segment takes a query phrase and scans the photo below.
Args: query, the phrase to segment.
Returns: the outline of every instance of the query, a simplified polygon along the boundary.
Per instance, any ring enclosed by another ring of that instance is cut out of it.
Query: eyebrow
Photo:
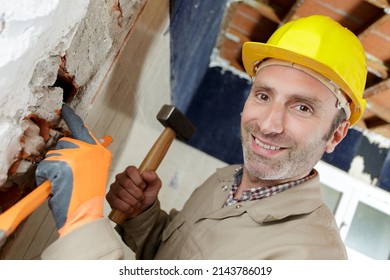
[[[252,85],[250,92],[254,91],[261,90],[271,93],[272,93],[276,92],[275,88],[268,86],[262,83],[258,82],[258,83]]]
[[[252,86],[252,88],[259,89],[263,89],[267,91],[271,91],[272,92],[276,90],[272,87],[266,85],[261,82],[257,82],[258,83],[254,83]]]
[[[308,96],[305,94],[300,94],[298,91],[297,93],[293,93],[293,94],[289,96],[289,99],[297,100],[298,101],[302,101],[309,104],[313,106],[321,106],[322,104],[321,100],[319,99],[315,96]],[[253,84],[251,91],[254,90],[263,90],[270,93],[274,94],[277,92],[274,87],[271,87],[261,82],[257,82],[259,83]]]
[[[294,99],[298,101],[302,101],[311,105],[314,106],[318,107],[322,105],[322,104],[321,100],[316,97],[310,97],[302,95],[298,93],[297,94],[293,94],[291,97],[291,99]]]

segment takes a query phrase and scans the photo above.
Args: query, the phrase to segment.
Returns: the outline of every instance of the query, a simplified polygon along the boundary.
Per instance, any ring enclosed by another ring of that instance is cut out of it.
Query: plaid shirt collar
[[[243,166],[237,169],[233,177],[233,184],[230,189],[228,198],[224,206],[229,206],[234,204],[238,202],[256,200],[272,196],[285,190],[289,189],[298,185],[316,176],[317,175],[317,171],[313,169],[310,174],[303,178],[294,181],[272,186],[258,187],[254,187],[243,191],[241,197],[238,199],[234,199],[234,196],[237,191],[242,179],[243,171]]]

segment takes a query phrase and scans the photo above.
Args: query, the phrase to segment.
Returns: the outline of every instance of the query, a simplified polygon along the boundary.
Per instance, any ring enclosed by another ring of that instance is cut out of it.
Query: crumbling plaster
[[[106,134],[112,135],[114,142],[108,147],[113,155],[109,182],[129,164],[138,165],[163,129],[162,125],[157,121],[155,117],[162,105],[171,101],[170,74],[170,61],[169,0],[133,2],[124,8],[123,3],[118,7],[122,13],[115,13],[118,25],[114,27],[121,31],[119,23],[128,30],[117,33],[110,52],[87,84],[83,86],[77,79],[78,75],[69,67],[65,68],[69,73],[59,71],[58,76],[62,76],[66,79],[73,75],[72,81],[80,86],[71,105],[83,117],[84,121],[98,138]],[[182,192],[189,193],[196,185],[200,174],[204,174],[205,170],[215,169],[215,160],[184,144],[174,142],[165,160],[165,164],[160,167],[159,172],[161,179],[169,182],[174,171],[176,184],[183,186],[183,190],[167,192],[173,188],[166,188],[166,196],[162,190],[162,198],[166,197],[166,201],[171,205],[178,202],[183,203],[186,196]],[[29,216],[15,231],[0,251],[0,259],[35,259],[39,257],[43,249],[57,238],[54,221],[46,202]],[[201,163],[199,172],[191,172],[191,178],[188,180],[188,168],[183,168],[183,174],[177,169],[187,163],[194,170],[192,166],[195,154],[198,161],[205,163],[211,161],[209,165]],[[12,187],[0,192],[0,207],[10,202],[11,195],[19,195]],[[178,155],[191,154],[188,161],[177,160]],[[106,215],[112,210],[106,203],[105,210]],[[131,9],[140,11],[136,14],[131,13]],[[112,9],[108,4],[105,9]],[[190,186],[189,181],[195,184]],[[52,129],[50,133],[57,132]],[[174,149],[179,146],[179,151]],[[24,186],[23,182],[18,186]],[[62,57],[61,63],[65,62]],[[117,50],[118,41],[120,45]]]
[[[147,0],[108,0],[104,1],[74,0],[52,0],[48,1],[36,0],[12,1],[0,0],[1,11],[0,16],[0,86],[0,190],[14,184],[10,180],[11,175],[23,173],[38,161],[43,149],[58,134],[55,130],[60,119],[59,112],[64,96],[63,89],[56,84],[60,67],[71,79],[77,93],[68,103],[84,118],[92,104],[102,78],[108,70],[131,26]]]

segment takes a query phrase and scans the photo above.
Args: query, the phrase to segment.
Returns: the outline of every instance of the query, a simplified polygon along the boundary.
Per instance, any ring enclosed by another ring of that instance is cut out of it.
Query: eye
[[[313,114],[313,109],[310,107],[304,104],[298,104],[292,107],[298,114],[299,114],[303,116],[309,116]]]
[[[257,93],[255,94],[256,98],[260,100],[261,101],[265,102],[269,100],[270,99],[268,95],[262,92]]]
[[[304,105],[298,105],[297,107],[299,108],[296,108],[300,111],[307,112],[311,112],[311,110],[308,106]]]

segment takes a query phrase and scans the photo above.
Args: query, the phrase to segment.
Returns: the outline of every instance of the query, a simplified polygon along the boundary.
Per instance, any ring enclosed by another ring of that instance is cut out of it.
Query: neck
[[[268,180],[259,178],[249,173],[247,169],[246,169],[244,164],[243,169],[243,174],[241,182],[236,193],[234,197],[237,198],[241,197],[242,192],[245,190],[252,188],[257,188],[261,187],[274,186],[293,181],[306,177],[310,172],[301,176],[293,177],[295,178],[280,179]]]

